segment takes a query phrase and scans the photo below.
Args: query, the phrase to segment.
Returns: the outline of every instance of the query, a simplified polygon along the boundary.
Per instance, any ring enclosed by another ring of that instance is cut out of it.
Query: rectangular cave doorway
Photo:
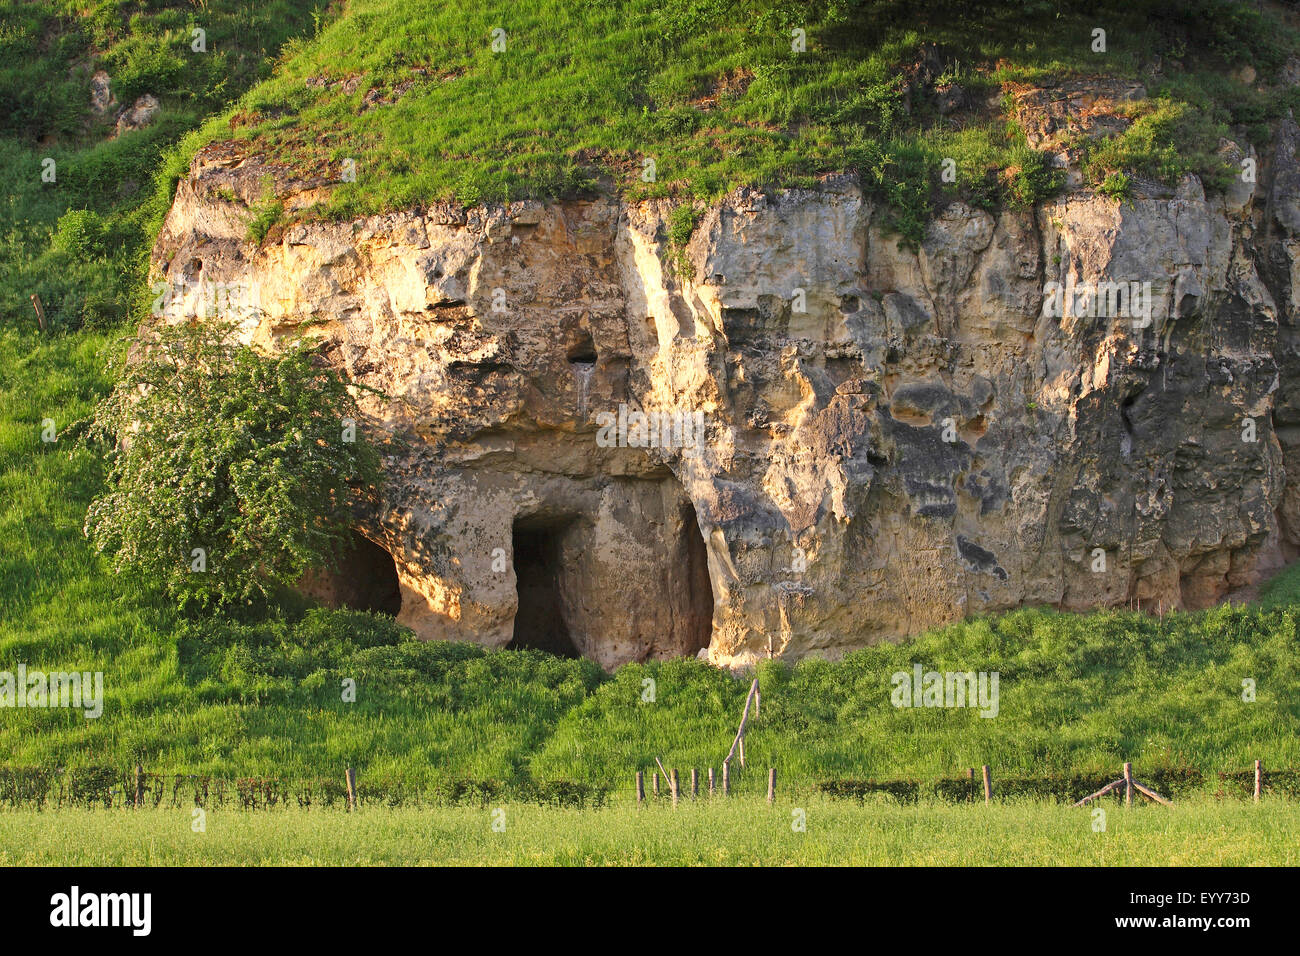
[[[514,633],[507,649],[531,648],[545,651],[560,657],[577,658],[581,656],[569,635],[563,612],[560,593],[561,537],[570,521],[553,521],[541,522],[524,520],[516,523],[512,531],[514,569],[517,582],[518,605],[514,621]]]

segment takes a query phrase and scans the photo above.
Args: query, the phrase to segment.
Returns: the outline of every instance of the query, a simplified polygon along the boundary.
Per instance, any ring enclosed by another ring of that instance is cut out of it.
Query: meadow
[[[854,804],[805,795],[768,803],[752,797],[639,808],[626,799],[602,810],[561,810],[506,803],[500,807],[342,811],[209,812],[197,833],[191,811],[65,811],[0,813],[0,866],[31,865],[150,866],[276,865],[331,866],[470,865],[553,866],[845,866],[1239,866],[1300,864],[1300,803],[1264,801],[1260,806],[1200,799],[1170,808],[1107,806],[1103,831],[1093,811],[1031,801],[982,806]],[[804,831],[793,828],[802,816]]]

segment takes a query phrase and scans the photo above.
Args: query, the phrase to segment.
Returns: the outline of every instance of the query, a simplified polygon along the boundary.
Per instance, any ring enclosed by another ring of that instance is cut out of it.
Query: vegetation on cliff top
[[[1272,122],[1300,103],[1300,92],[1281,81],[1285,60],[1300,47],[1288,10],[1220,0],[1096,2],[1063,10],[1042,0],[624,0],[620,3],[398,0],[140,3],[136,0],[44,0],[38,3],[0,3],[0,162],[15,172],[0,222],[0,316],[31,316],[30,294],[39,293],[52,327],[108,326],[143,313],[147,251],[190,159],[205,142],[233,138],[305,175],[336,183],[319,215],[349,216],[445,198],[467,202],[586,194],[595,189],[708,201],[737,185],[798,186],[837,170],[855,170],[905,238],[917,240],[936,205],[958,194],[979,205],[1033,203],[1060,184],[1047,156],[1027,147],[1007,90],[1101,75],[1144,83],[1150,99],[1131,107],[1131,127],[1086,147],[1085,172],[1098,186],[1115,173],[1174,181],[1191,170],[1213,185],[1229,172],[1217,152],[1220,135],[1265,146]],[[120,105],[147,91],[161,100],[159,119],[146,128],[107,140],[110,121],[90,116],[90,76],[102,67]],[[45,159],[56,161],[57,182],[41,180]],[[1106,30],[1106,52],[1093,52],[1095,29]],[[193,50],[195,29],[205,30],[203,52]],[[953,160],[953,182],[942,176],[946,159]]]
[[[890,205],[897,230],[916,241],[936,204],[959,194],[980,205],[1034,202],[1060,184],[1045,155],[1028,148],[1006,91],[1017,82],[1050,85],[1075,77],[1122,77],[1146,84],[1152,103],[1136,109],[1134,124],[1088,164],[1098,183],[1113,170],[1175,181],[1190,170],[1212,181],[1225,175],[1217,141],[1234,126],[1263,145],[1268,123],[1300,100],[1277,80],[1295,33],[1275,16],[1245,4],[1217,0],[1075,4],[909,0],[631,0],[607,5],[554,0],[524,5],[498,0],[468,5],[356,0],[312,41],[290,43],[272,79],[258,85],[190,142],[233,137],[301,173],[340,183],[322,212],[343,218],[451,197],[464,203],[585,194],[598,187],[628,194],[711,201],[737,185],[797,187],[836,170],[855,170],[875,196]],[[1231,71],[1247,64],[1257,74],[1254,83]],[[341,182],[347,160],[355,162],[355,181]],[[956,162],[951,183],[941,175],[945,158]],[[1095,29],[1105,30],[1105,52],[1096,49]]]

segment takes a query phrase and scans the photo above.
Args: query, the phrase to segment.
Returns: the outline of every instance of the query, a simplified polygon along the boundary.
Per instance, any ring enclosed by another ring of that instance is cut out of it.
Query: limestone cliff
[[[1300,129],[1287,121],[1254,182],[1209,199],[1193,177],[1172,191],[1143,186],[1124,204],[1078,188],[1035,210],[990,213],[953,203],[912,251],[884,231],[882,213],[847,175],[807,191],[735,192],[705,214],[684,250],[667,247],[669,205],[606,199],[467,208],[442,205],[350,222],[302,221],[256,245],[245,227],[268,175],[289,212],[317,201],[329,184],[298,180],[227,143],[198,154],[155,246],[154,267],[168,281],[253,283],[258,305],[244,316],[246,338],[270,349],[281,336],[311,330],[345,374],[390,396],[362,398],[373,423],[405,439],[405,451],[388,459],[383,507],[360,522],[362,532],[392,555],[400,585],[400,619],[423,637],[570,649],[606,664],[700,652],[733,667],[767,656],[831,655],[970,615],[1022,606],[1200,608],[1222,599],[1298,553],[1300,512],[1300,362]],[[637,412],[684,413],[644,424]]]

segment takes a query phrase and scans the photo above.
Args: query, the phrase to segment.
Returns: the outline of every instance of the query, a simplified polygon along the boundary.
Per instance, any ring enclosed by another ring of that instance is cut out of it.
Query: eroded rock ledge
[[[1300,518],[1300,402],[1295,391],[1300,225],[1299,129],[1287,122],[1259,181],[1208,201],[1197,180],[1123,204],[1080,190],[1033,211],[991,214],[954,203],[932,225],[919,251],[902,249],[850,176],[770,196],[742,189],[705,215],[674,271],[666,242],[667,204],[625,205],[615,199],[469,208],[439,206],[345,223],[298,223],[260,245],[246,241],[246,224],[268,173],[289,210],[318,200],[323,184],[291,180],[227,143],[203,150],[182,184],[154,252],[155,269],[169,280],[254,283],[259,302],[242,327],[262,348],[305,328],[326,338],[332,362],[392,400],[362,399],[375,423],[405,438],[407,451],[389,460],[383,508],[361,521],[361,532],[392,556],[400,588],[399,619],[423,637],[546,647],[593,657],[604,665],[706,651],[713,662],[737,667],[767,656],[831,655],[963,617],[1021,606],[1199,608],[1217,601],[1298,553]],[[597,441],[601,413],[615,414],[628,410],[703,412],[706,438],[697,448],[639,448]],[[1044,315],[1045,288],[1089,281],[1151,282],[1151,319]],[[371,553],[351,573],[374,574]]]

